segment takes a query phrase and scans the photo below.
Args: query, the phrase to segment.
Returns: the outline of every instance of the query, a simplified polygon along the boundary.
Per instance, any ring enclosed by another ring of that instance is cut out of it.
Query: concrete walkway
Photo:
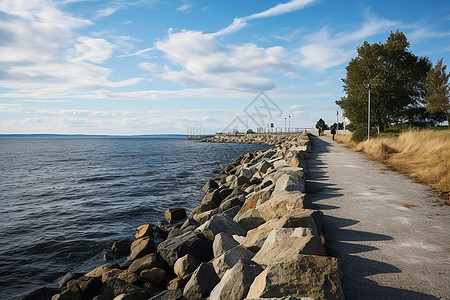
[[[413,182],[408,177],[385,169],[382,164],[366,160],[363,155],[352,151],[326,137],[312,139],[312,152],[308,160],[307,191],[316,209],[322,210],[325,215],[325,223],[326,237],[329,243],[328,251],[330,255],[338,258],[341,264],[343,289],[346,299],[450,299],[450,207],[432,206],[437,197],[430,188]],[[402,204],[412,205],[409,209]]]

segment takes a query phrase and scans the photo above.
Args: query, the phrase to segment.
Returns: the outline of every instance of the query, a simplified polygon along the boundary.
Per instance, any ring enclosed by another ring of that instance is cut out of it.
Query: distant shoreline
[[[0,134],[0,137],[37,137],[60,138],[98,138],[187,138],[187,135],[183,134],[162,134],[140,135],[100,135],[78,134]]]

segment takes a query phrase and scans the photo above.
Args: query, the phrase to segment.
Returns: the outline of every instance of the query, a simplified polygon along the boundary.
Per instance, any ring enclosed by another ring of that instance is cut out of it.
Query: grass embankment
[[[378,137],[358,143],[353,142],[350,136],[343,136],[337,135],[336,140],[344,143],[356,151],[364,152],[370,159],[382,162],[386,164],[393,169],[402,173],[408,175],[417,181],[431,186],[438,190],[445,201],[443,203],[450,206],[450,130],[412,130],[401,133],[399,136]]]

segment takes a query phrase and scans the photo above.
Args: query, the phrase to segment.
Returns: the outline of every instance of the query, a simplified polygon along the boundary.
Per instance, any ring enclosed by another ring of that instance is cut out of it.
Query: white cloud
[[[213,35],[223,35],[232,33],[237,31],[248,25],[247,24],[247,21],[256,19],[272,17],[292,12],[300,10],[304,8],[309,4],[314,2],[317,0],[291,0],[290,2],[279,4],[271,8],[259,13],[253,14],[249,16],[239,18],[235,18],[232,24],[225,28],[218,31]]]
[[[341,49],[328,47],[324,45],[320,44],[310,44],[300,48],[299,50],[303,57],[303,59],[300,63],[300,67],[301,66],[313,69],[320,71],[343,64],[353,55],[353,51],[345,51]]]
[[[185,12],[189,10],[192,6],[191,4],[186,4],[186,3],[177,8],[178,11],[182,11]]]
[[[214,36],[197,31],[183,31],[179,33],[170,33],[166,40],[155,43],[155,47],[165,53],[167,57],[179,70],[174,70],[168,66],[162,78],[180,83],[184,85],[205,85],[229,89],[259,91],[271,89],[275,86],[270,78],[263,77],[262,73],[269,72],[286,71],[292,65],[282,59],[283,53],[283,47],[260,48],[253,44],[246,44],[238,46],[228,46],[219,43]]]
[[[46,0],[41,1],[33,0],[18,0],[16,1],[0,1],[0,25],[3,37],[0,46],[0,56],[2,60],[2,76],[0,80],[0,86],[6,86],[12,91],[1,94],[1,97],[29,98],[33,99],[46,98],[83,94],[89,91],[93,91],[107,87],[120,86],[137,83],[140,79],[136,78],[117,82],[109,82],[110,70],[97,64],[102,63],[111,56],[114,46],[105,39],[76,35],[77,30],[93,24],[88,20],[74,17],[57,9],[52,1]]]
[[[99,10],[95,16],[94,19],[98,19],[109,16],[113,14],[121,8],[118,6],[116,7],[109,7]]]

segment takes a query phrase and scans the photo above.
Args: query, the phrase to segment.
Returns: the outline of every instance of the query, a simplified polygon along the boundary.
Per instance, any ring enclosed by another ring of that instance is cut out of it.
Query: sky
[[[276,129],[313,127],[321,117],[329,124],[342,120],[342,112],[334,102],[344,95],[341,78],[345,77],[345,67],[363,42],[384,42],[392,31],[400,30],[406,34],[413,54],[429,57],[433,63],[444,57],[444,64],[450,64],[450,2],[446,0],[353,1],[317,0],[231,0],[223,1],[201,0],[0,0],[0,134],[114,134],[125,135],[174,133],[181,134],[191,133],[204,134],[237,129],[265,127],[272,122]]]

